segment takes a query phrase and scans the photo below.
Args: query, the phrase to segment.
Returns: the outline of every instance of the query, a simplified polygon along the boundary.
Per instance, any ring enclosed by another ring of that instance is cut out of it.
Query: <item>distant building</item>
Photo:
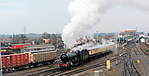
[[[124,31],[124,34],[129,35],[133,35],[137,32],[136,29],[128,29]]]
[[[49,44],[50,43],[50,39],[43,39],[43,40],[45,44]]]
[[[128,29],[123,32],[127,33],[132,33],[136,32],[136,29]]]

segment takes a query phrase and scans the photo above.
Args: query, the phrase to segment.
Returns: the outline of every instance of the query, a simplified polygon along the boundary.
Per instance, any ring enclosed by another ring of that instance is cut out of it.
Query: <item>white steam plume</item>
[[[67,46],[68,47],[72,46],[75,42],[75,41],[81,37],[83,37],[90,34],[95,32],[96,31],[91,28],[95,28],[97,23],[99,23],[100,19],[100,15],[101,17],[103,13],[104,14],[109,7],[112,7],[112,5],[120,4],[121,5],[133,5],[138,8],[145,9],[149,10],[149,1],[147,0],[72,0],[74,1],[70,2],[68,9],[71,17],[70,23],[69,23],[65,26],[63,30],[62,37],[64,42]]]

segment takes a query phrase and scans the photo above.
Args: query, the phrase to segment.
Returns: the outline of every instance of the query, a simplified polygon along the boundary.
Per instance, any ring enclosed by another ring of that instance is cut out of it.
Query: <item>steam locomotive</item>
[[[72,51],[68,52],[63,53],[60,57],[61,61],[61,63],[59,63],[59,67],[61,70],[64,69],[69,69],[73,67],[87,62],[93,58],[95,58],[101,56],[106,55],[112,52],[112,51],[115,47],[115,45],[113,42],[112,44],[98,45],[94,45],[91,47],[88,46],[84,47],[80,46],[80,48],[76,47],[78,48],[74,48],[70,50]]]

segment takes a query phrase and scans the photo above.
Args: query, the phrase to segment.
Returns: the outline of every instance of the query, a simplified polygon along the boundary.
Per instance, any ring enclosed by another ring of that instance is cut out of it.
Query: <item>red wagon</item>
[[[2,65],[3,69],[7,69],[7,70],[11,69],[15,69],[23,67],[29,64],[29,55],[27,54],[11,54],[9,55],[3,55],[2,58]]]

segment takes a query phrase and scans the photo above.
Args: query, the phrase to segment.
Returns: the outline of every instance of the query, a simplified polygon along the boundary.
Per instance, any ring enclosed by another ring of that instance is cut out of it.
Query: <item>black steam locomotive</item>
[[[60,57],[61,61],[61,63],[59,63],[59,68],[62,69],[68,69],[75,66],[82,64],[87,62],[93,58],[96,58],[98,56],[102,56],[108,54],[112,52],[111,49],[112,51],[114,47],[115,49],[115,44],[109,44],[99,47],[97,47],[85,49],[79,49],[81,50],[75,49],[74,51],[68,52],[63,53]]]

